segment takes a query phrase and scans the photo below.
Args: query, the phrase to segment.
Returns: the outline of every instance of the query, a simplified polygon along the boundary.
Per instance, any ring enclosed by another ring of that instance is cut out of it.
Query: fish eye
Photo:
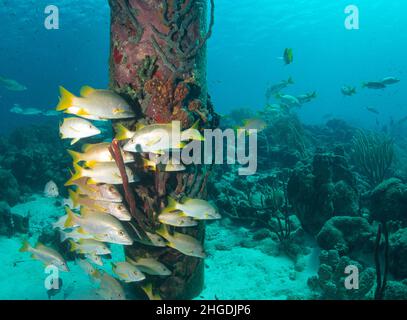
[[[119,205],[118,208],[120,210],[124,209],[123,208],[123,205]]]
[[[124,232],[121,230],[120,229],[119,234],[120,236],[124,236]]]

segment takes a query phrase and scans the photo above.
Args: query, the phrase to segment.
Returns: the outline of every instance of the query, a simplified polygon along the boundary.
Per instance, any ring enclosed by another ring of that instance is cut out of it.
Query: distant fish
[[[280,92],[288,86],[295,83],[294,82],[293,80],[290,76],[289,78],[269,87],[266,92],[266,96],[267,100],[269,100],[273,94],[279,93]]]
[[[34,248],[27,242],[29,241],[25,241],[19,251],[22,252],[30,252],[33,258],[42,262],[47,266],[49,265],[53,265],[57,266],[59,270],[64,271],[70,271],[64,259],[58,252],[51,248],[47,247],[39,242],[38,242]]]
[[[243,125],[237,128],[238,129],[242,129],[247,131],[252,130],[257,130],[259,133],[267,128],[267,123],[263,120],[259,118],[249,118],[251,119],[247,119],[243,120]]]
[[[10,109],[11,114],[12,113],[24,115],[41,115],[42,113],[42,111],[36,108],[23,108],[18,104],[14,104],[13,108]]]
[[[356,87],[348,86],[346,85],[341,88],[341,90],[342,94],[346,96],[354,96],[352,95],[356,94]]]
[[[372,81],[374,82],[364,82],[362,85],[363,88],[373,89],[377,90],[386,88],[386,85],[381,82],[376,82]]]
[[[48,110],[46,111],[42,111],[42,115],[51,117],[52,116],[58,116],[61,114],[57,111],[53,110]]]
[[[85,119],[75,118],[65,118],[60,125],[60,135],[62,139],[72,139],[71,146],[80,140],[80,139],[98,135],[102,132],[91,123]]]
[[[315,90],[314,92],[308,93],[301,95],[300,95],[296,97],[300,103],[301,104],[303,104],[308,103],[317,98],[317,94]]]
[[[77,265],[79,265],[84,272],[94,281],[99,280],[101,277],[101,275],[99,271],[85,259],[82,259],[78,258],[74,261],[76,261]]]
[[[9,79],[2,77],[0,77],[0,85],[2,86],[6,89],[10,91],[17,91],[15,92],[23,91],[27,90],[27,87],[19,83],[15,80]]]
[[[293,63],[293,49],[291,48],[286,48],[284,51],[283,55],[283,59],[286,65],[288,65],[292,63]]]
[[[58,186],[57,186],[55,182],[51,180],[45,185],[44,192],[44,196],[48,198],[55,198],[59,196]]]
[[[380,113],[376,108],[372,107],[366,107],[366,110],[377,115],[381,114]]]
[[[171,271],[164,265],[158,261],[154,259],[150,258],[140,258],[132,259],[128,257],[126,257],[126,261],[136,266],[143,272],[151,275],[155,275],[166,276],[171,275]]]
[[[280,94],[276,94],[275,97],[280,100],[281,103],[289,106],[290,107],[300,107],[301,105],[301,104],[297,98],[295,97],[294,96],[281,94],[279,93]]]
[[[60,87],[60,101],[56,109],[58,111],[64,111],[65,113],[77,115],[87,119],[105,121],[111,119],[123,119],[135,117],[135,113],[127,102],[119,95],[113,91],[105,90],[100,90],[94,89],[88,86],[84,86],[81,90],[81,97],[77,97],[62,87]]]
[[[393,77],[388,77],[384,78],[381,82],[383,84],[387,86],[388,85],[396,84],[397,83],[401,81],[400,79]]]

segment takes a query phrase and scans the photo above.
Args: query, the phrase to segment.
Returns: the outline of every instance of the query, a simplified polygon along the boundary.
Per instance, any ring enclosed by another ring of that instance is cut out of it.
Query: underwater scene
[[[0,300],[407,300],[407,59],[407,2],[399,0],[288,0],[55,0],[0,1],[1,34],[0,93]]]

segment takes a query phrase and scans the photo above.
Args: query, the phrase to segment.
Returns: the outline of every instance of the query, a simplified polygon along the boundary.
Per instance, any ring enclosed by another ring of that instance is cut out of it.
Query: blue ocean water
[[[303,125],[320,125],[323,137],[327,120],[337,118],[355,127],[382,131],[383,127],[407,117],[405,97],[407,90],[407,19],[407,2],[399,0],[339,0],[335,1],[317,0],[216,0],[214,33],[208,42],[208,88],[216,111],[224,116],[239,108],[255,111],[263,110],[267,103],[266,92],[270,86],[292,77],[294,84],[284,89],[284,93],[295,96],[315,91],[318,98],[294,110]],[[16,80],[28,88],[24,91],[10,91],[0,85],[0,139],[21,128],[51,125],[57,127],[61,117],[17,114],[9,111],[15,106],[53,111],[58,103],[58,86],[62,85],[75,93],[84,84],[97,88],[105,88],[109,85],[108,70],[110,38],[110,12],[107,0],[56,0],[60,13],[60,30],[44,29],[44,8],[51,3],[47,0],[30,0],[24,1],[0,0],[0,77]],[[264,228],[246,223],[232,224],[233,218],[208,225],[206,245],[211,254],[206,263],[207,270],[206,283],[200,299],[306,299],[319,298],[310,288],[323,259],[328,260],[316,232],[297,232],[298,239],[307,244],[304,249],[300,258],[291,252],[282,254],[278,236],[264,236]],[[20,189],[21,196],[17,201],[10,191],[7,195],[12,213],[25,218],[34,216],[32,224],[37,228],[44,228],[43,221],[52,217],[53,221],[64,213],[61,204],[38,195],[43,185],[52,178],[61,186],[64,178],[69,174],[69,163],[60,163],[59,168],[46,168],[40,151],[50,151],[43,145],[33,145],[29,152],[31,130],[21,137],[17,133],[11,141],[18,142],[17,150],[7,145],[18,156],[11,157],[5,147],[0,146],[0,171],[3,165],[16,176],[16,185],[10,183],[10,189]],[[299,156],[300,151],[277,154],[280,167],[274,172],[274,159],[267,158],[260,174],[239,182],[234,171],[217,173],[214,184],[217,205],[230,214],[238,200],[255,208],[264,203],[263,195],[272,195],[290,179],[273,182],[276,175],[284,176],[287,168],[296,174],[297,161],[307,169],[316,163],[319,155],[313,156],[319,145],[317,136],[308,146],[309,154]],[[41,270],[41,264],[8,254],[19,250],[21,237],[0,237],[0,257],[6,257],[4,277],[0,277],[0,299],[46,299],[41,278],[17,276],[11,270],[17,266],[23,270]],[[368,201],[362,197],[373,189],[363,176],[349,156],[352,177],[349,189],[356,190],[339,214],[332,208],[332,215],[364,219],[356,233],[373,235],[365,242],[372,243],[377,225],[373,209],[367,214]],[[65,278],[69,299],[96,299],[88,278],[81,273],[78,266],[70,262],[73,276]],[[359,7],[360,29],[352,30],[345,29],[345,8],[351,4]],[[400,180],[400,190],[407,190],[406,183],[407,172],[402,152],[398,157],[397,167],[385,178],[396,177]],[[362,88],[362,82],[378,81],[386,77],[397,77],[401,81],[382,90]],[[294,62],[286,66],[281,59],[285,48],[293,48]],[[361,254],[359,261],[371,276],[374,263]],[[351,97],[342,95],[341,88],[345,85],[356,86],[357,94]],[[406,277],[404,271],[392,269],[391,280],[402,282]],[[26,157],[42,163],[25,173]],[[399,230],[394,226],[394,249],[401,230],[407,230],[404,219]],[[341,180],[327,183],[331,187],[342,196]],[[293,205],[291,215],[300,217],[294,224],[298,227],[303,221]],[[348,258],[346,254],[335,247],[330,254]],[[24,286],[11,285],[10,279],[26,281]],[[396,148],[407,150],[404,139],[399,140]],[[343,143],[345,151],[350,153],[351,138]],[[322,142],[328,145],[338,142],[332,136]],[[407,257],[393,252],[393,262]],[[121,258],[122,253],[118,247],[112,256]],[[250,284],[240,280],[249,277],[256,279]],[[338,292],[333,298],[350,298]],[[225,189],[229,188],[240,193],[230,195]],[[24,185],[19,182],[27,177],[31,180]],[[24,154],[18,155],[20,146],[24,146]],[[48,133],[32,131],[43,137]],[[56,129],[51,139],[58,139]],[[304,176],[311,177],[311,172],[305,171]],[[352,136],[356,131],[346,128]],[[67,192],[61,190],[61,200]],[[274,96],[269,102],[278,103]],[[361,207],[353,210],[358,201]],[[359,251],[352,258],[359,258]],[[222,285],[226,278],[229,285]]]

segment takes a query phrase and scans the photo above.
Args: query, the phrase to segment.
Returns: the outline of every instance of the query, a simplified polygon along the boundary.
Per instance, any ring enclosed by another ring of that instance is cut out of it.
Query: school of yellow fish
[[[76,262],[99,286],[97,293],[101,298],[113,300],[125,299],[125,293],[121,283],[137,282],[151,300],[160,299],[147,277],[152,276],[171,276],[171,268],[150,257],[126,258],[125,261],[111,262],[111,275],[96,268],[105,265],[102,258],[111,253],[108,244],[131,245],[135,242],[156,247],[170,247],[186,255],[204,259],[206,255],[200,242],[195,238],[172,229],[196,226],[200,220],[221,219],[218,210],[208,202],[200,199],[183,198],[179,201],[169,197],[167,206],[156,216],[162,226],[154,233],[146,232],[149,240],[134,239],[125,228],[125,224],[131,221],[132,217],[117,187],[123,182],[119,169],[109,150],[110,143],[102,142],[95,144],[85,144],[81,151],[67,150],[73,159],[74,172],[65,185],[69,188],[69,201],[65,201],[66,214],[58,219],[52,226],[60,231],[61,241],[69,241],[71,251],[77,254]],[[72,139],[71,146],[82,139],[102,133],[91,121],[103,121],[132,118],[136,117],[131,107],[122,97],[110,90],[97,90],[85,85],[81,90],[79,97],[60,87],[60,101],[56,110],[75,116],[67,118],[60,124],[60,135],[62,139]],[[143,160],[142,170],[157,170],[157,157],[168,150],[184,148],[186,141],[193,140],[203,141],[203,138],[195,126],[181,132],[181,142],[176,142],[170,137],[165,139],[172,130],[172,124],[154,124],[145,126],[139,125],[133,131],[120,125],[116,129],[117,134],[116,139],[122,143],[122,154],[129,183],[137,182],[141,183],[130,165],[135,162],[135,153],[150,153],[151,157]],[[20,251],[32,253],[32,257],[48,265],[53,264],[63,271],[69,271],[68,265],[60,253],[40,243],[33,247],[25,241]],[[183,164],[174,163],[170,160],[161,170],[177,172],[187,169]]]

